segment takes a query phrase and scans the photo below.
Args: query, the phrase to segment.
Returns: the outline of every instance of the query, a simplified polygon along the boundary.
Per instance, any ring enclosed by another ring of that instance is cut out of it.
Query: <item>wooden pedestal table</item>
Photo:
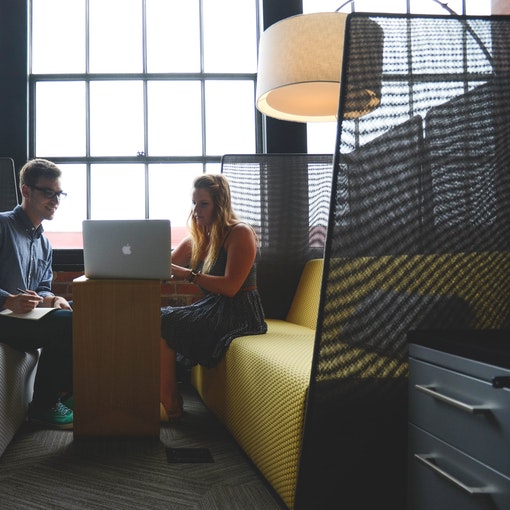
[[[74,437],[105,436],[133,436],[160,437],[159,392],[160,284],[158,280],[94,280],[81,277],[73,280],[74,406]]]

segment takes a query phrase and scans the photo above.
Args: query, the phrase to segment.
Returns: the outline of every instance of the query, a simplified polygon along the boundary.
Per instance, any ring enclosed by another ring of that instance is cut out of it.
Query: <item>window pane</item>
[[[148,133],[149,139],[148,152],[150,156],[202,155],[201,91],[200,82],[178,81],[154,81],[148,83]]]
[[[469,15],[491,15],[492,9],[491,4],[491,0],[466,0],[466,13]]]
[[[132,156],[144,151],[143,122],[143,90],[142,83],[138,81],[118,81],[92,82],[90,88],[91,156]]]
[[[206,82],[206,149],[208,155],[221,155],[227,153],[250,153],[255,152],[255,127],[254,84],[250,81],[216,81],[212,80]]]
[[[61,202],[53,220],[44,223],[45,232],[53,246],[57,246],[60,248],[82,248],[82,220],[86,218],[87,213],[86,208],[86,169],[85,165],[58,164],[62,172],[62,176],[61,181],[63,190],[67,193],[67,197]]]
[[[414,14],[429,14],[448,15],[448,10],[444,8],[434,1],[428,0],[410,0],[410,12]],[[450,0],[447,2],[445,2],[449,8],[453,10],[456,14],[462,14],[462,8],[463,0]]]
[[[179,1],[175,0],[147,0],[147,70],[152,73],[159,72],[200,72],[200,43],[199,4],[198,0]]]
[[[208,163],[205,165],[205,169],[207,173],[214,174],[221,174],[221,164],[219,163]]]
[[[380,12],[382,11],[386,13],[407,13],[407,0],[385,0],[383,4],[380,0],[356,0],[355,5],[355,10],[358,12]],[[350,6],[347,6],[342,12],[351,12]],[[435,3],[431,0],[418,0],[427,3]]]
[[[307,123],[307,152],[311,154],[334,154],[335,149],[337,126],[337,122],[323,122],[319,123],[313,122],[315,123]]]
[[[53,156],[68,157],[85,155],[86,142],[85,133],[85,86],[83,82],[38,82],[36,90],[36,154],[40,156]]]
[[[316,0],[302,0],[303,8],[303,13],[326,12],[334,12],[343,2],[336,0],[322,0],[319,2]],[[348,12],[352,11],[350,5],[343,9],[342,8],[342,12],[346,10]]]
[[[85,69],[85,0],[33,0],[32,37],[32,52],[31,73],[83,73]]]
[[[145,219],[145,176],[144,165],[138,164],[96,164],[91,166],[91,219]]]
[[[142,51],[142,4],[140,0],[90,0],[90,73],[140,72],[143,70]]]
[[[149,211],[149,218],[158,218],[171,219],[172,246],[176,246],[187,234],[186,224],[191,208],[192,181],[203,172],[201,164],[161,164],[149,166],[149,192],[150,200]]]
[[[256,0],[203,0],[204,12],[204,68],[206,72],[242,72],[255,73],[257,68],[256,21]]]

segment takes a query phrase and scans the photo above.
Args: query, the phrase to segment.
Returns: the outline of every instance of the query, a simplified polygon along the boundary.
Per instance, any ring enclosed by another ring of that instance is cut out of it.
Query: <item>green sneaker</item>
[[[74,403],[73,396],[71,396],[68,398],[63,400],[62,404],[70,410],[74,412]]]
[[[29,412],[29,421],[36,422],[51,428],[62,429],[73,429],[73,411],[67,407],[62,403],[59,400],[54,406],[49,409],[43,411],[32,409]]]

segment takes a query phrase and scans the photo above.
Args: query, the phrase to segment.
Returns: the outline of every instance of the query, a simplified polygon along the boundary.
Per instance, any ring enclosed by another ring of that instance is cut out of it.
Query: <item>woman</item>
[[[252,227],[239,221],[232,208],[229,185],[224,176],[204,174],[195,179],[192,200],[193,206],[188,220],[190,235],[181,242],[172,254],[172,278],[187,280],[199,286],[205,292],[205,297],[190,306],[162,308],[162,337],[160,342],[161,378],[160,394],[161,404],[161,416],[163,420],[181,417],[183,410],[182,398],[177,388],[176,363],[181,362],[189,367],[198,363],[211,368],[217,363],[233,339],[242,335],[264,334],[267,329],[260,297],[256,287],[256,276],[255,261],[257,250],[257,237]]]

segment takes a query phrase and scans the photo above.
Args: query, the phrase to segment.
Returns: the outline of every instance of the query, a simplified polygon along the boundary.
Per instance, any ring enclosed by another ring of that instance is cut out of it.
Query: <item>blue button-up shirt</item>
[[[43,234],[44,229],[41,224],[36,229],[21,206],[17,206],[13,211],[0,213],[0,310],[4,309],[5,298],[10,294],[18,294],[17,288],[33,290],[43,297],[53,295],[51,291],[51,285],[53,277],[52,266],[52,249],[48,240]]]

